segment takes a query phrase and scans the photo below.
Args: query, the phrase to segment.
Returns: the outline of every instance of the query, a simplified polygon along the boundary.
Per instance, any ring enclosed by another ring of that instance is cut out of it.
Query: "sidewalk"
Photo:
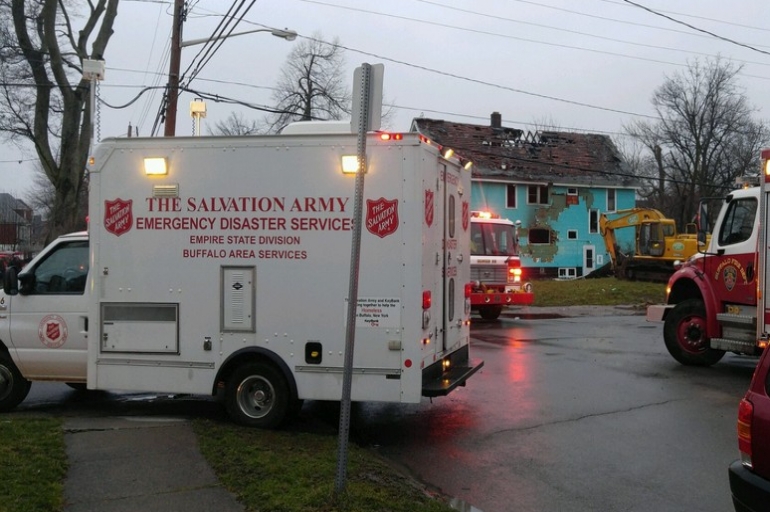
[[[243,508],[229,492],[222,487],[198,449],[197,439],[187,420],[173,418],[121,417],[88,418],[78,417],[65,419],[65,438],[69,467],[64,490],[65,512],[212,512],[242,512]]]

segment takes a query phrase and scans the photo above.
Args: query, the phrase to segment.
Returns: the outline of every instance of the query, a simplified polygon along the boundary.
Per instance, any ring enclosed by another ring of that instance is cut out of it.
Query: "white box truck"
[[[356,161],[357,136],[302,128],[280,135],[249,137],[146,138],[106,139],[97,149],[89,169],[89,229],[58,238],[20,271],[6,271],[0,305],[0,410],[10,410],[25,398],[31,381],[59,381],[89,389],[184,393],[220,396],[235,422],[269,429],[284,423],[305,399],[340,400],[342,389],[354,210],[355,174],[343,172],[343,159]],[[445,395],[461,385],[484,364],[469,358],[470,308],[470,174],[454,159],[444,159],[435,144],[417,134],[371,134],[367,136],[368,169],[365,180],[351,395],[353,401],[419,402],[421,398]]]

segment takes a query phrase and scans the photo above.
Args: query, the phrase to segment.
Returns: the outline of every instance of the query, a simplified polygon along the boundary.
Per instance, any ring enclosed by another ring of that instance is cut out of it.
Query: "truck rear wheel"
[[[4,352],[0,352],[0,412],[6,412],[14,408],[25,399],[31,387],[31,382],[25,379],[21,374],[9,355]]]
[[[724,351],[710,348],[706,332],[706,311],[703,302],[699,299],[688,299],[676,305],[666,318],[664,325],[664,338],[666,347],[670,354],[681,364],[693,366],[711,366],[720,360],[724,355]]]
[[[488,320],[493,320],[498,318],[501,314],[502,310],[502,306],[484,306],[479,308],[479,313],[482,318]]]
[[[246,426],[262,428],[275,428],[281,425],[287,417],[290,402],[289,389],[284,376],[271,364],[264,362],[250,362],[242,365],[234,371],[227,383],[225,401],[228,413],[235,422]]]

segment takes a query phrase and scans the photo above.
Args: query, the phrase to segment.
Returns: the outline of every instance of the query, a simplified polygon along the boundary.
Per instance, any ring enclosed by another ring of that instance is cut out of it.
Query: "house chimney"
[[[502,121],[501,114],[498,112],[493,112],[491,115],[491,127],[494,128],[501,128],[502,126]]]

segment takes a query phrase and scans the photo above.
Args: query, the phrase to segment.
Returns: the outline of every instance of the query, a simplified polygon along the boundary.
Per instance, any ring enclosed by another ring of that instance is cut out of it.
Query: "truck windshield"
[[[727,245],[739,243],[748,240],[752,234],[755,220],[757,207],[757,202],[755,198],[745,198],[736,200],[730,203],[719,234],[719,245]]]
[[[471,255],[491,255],[514,256],[518,255],[518,238],[516,234],[515,227],[509,224],[485,223],[479,223],[473,222],[471,228]]]

